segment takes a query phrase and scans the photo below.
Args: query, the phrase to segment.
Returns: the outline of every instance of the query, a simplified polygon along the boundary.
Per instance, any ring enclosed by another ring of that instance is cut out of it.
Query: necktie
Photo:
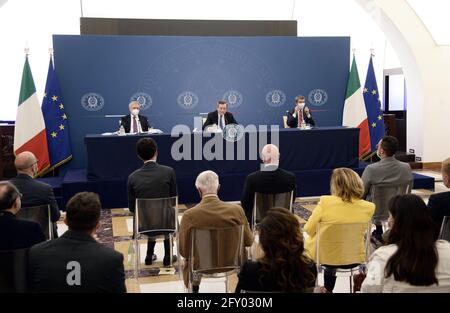
[[[137,133],[138,131],[137,119],[135,116],[133,119],[133,133]]]
[[[303,119],[303,114],[302,110],[299,110],[298,115],[298,127],[302,127],[301,126]]]
[[[221,116],[219,118],[220,120],[219,125],[221,129],[225,129],[224,128],[223,118],[225,117]]]

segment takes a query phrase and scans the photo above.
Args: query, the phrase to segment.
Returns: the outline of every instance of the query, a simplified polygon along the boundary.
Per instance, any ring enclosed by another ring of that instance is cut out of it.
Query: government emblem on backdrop
[[[101,110],[104,106],[105,100],[104,102],[104,98],[99,94],[90,92],[92,93],[87,93],[81,97],[81,104],[84,109],[88,111],[97,111]]]
[[[269,91],[266,95],[266,103],[270,106],[274,107],[278,107],[282,106],[285,102],[286,100],[286,96],[284,92],[280,90],[274,90],[276,89]]]
[[[229,90],[223,94],[222,99],[227,101],[228,103],[228,107],[231,108],[235,108],[241,105],[243,101],[243,97],[241,93],[235,90]]]
[[[137,92],[131,96],[130,101],[136,101],[140,104],[141,110],[145,110],[149,108],[152,104],[152,97],[148,94],[144,92]]]
[[[198,103],[199,99],[198,97],[194,92],[190,91],[183,91],[178,97],[177,101],[180,107],[187,110],[194,108]]]
[[[320,106],[324,105],[327,101],[328,99],[328,95],[326,91],[322,89],[315,89],[311,91],[308,96],[308,99],[311,104],[315,106]]]

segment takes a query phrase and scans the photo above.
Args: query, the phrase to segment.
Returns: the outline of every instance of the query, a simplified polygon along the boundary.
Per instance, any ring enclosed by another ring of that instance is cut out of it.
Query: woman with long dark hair
[[[430,213],[422,199],[415,195],[410,194],[393,197],[390,202],[389,209],[392,226],[388,238],[388,245],[379,248],[372,255],[369,263],[367,276],[362,286],[361,292],[450,292],[450,243],[442,240],[436,240],[435,227]]]
[[[298,219],[289,210],[282,208],[272,208],[267,214],[260,224],[260,242],[264,255],[255,262],[249,261],[244,264],[239,275],[239,281],[235,292],[248,291],[302,292],[313,291],[316,277],[315,264],[304,255],[303,236]]]

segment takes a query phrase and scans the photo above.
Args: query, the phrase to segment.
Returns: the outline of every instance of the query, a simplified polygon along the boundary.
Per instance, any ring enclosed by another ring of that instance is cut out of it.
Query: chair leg
[[[228,276],[229,278],[228,274],[225,278],[225,293],[228,293],[229,291],[229,281]]]
[[[169,260],[171,267],[173,263],[173,235],[171,234],[169,234],[169,251],[170,255],[169,259],[170,261]]]
[[[134,239],[135,255],[135,266],[134,273],[135,279],[138,279],[139,277],[139,273],[140,255],[140,249],[138,237],[139,236],[135,235],[133,241]]]
[[[350,276],[350,293],[353,293],[353,269],[351,269]]]

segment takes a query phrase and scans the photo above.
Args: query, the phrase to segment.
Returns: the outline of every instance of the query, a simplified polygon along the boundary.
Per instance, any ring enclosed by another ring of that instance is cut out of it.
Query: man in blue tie
[[[209,113],[208,114],[207,118],[203,125],[203,129],[204,131],[206,127],[213,125],[217,125],[220,130],[224,129],[228,124],[237,124],[237,122],[234,118],[232,113],[228,112],[227,111],[228,105],[226,101],[224,100],[219,100],[217,104],[217,110]]]

